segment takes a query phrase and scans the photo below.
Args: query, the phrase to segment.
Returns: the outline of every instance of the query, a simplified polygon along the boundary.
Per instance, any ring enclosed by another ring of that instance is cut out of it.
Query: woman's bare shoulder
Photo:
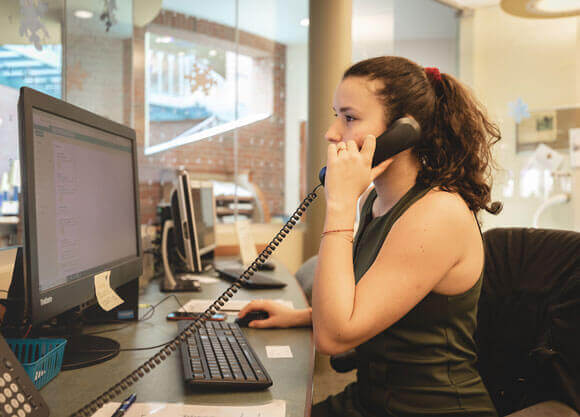
[[[474,216],[464,199],[457,193],[435,188],[431,190],[422,198],[414,204],[403,214],[401,223],[414,223],[424,221],[428,223],[435,222],[449,227],[449,233],[455,231],[460,232],[466,228],[471,228],[473,225]]]
[[[418,203],[423,206],[423,209],[432,209],[443,215],[449,216],[453,218],[458,215],[466,216],[470,219],[474,216],[467,204],[460,194],[455,192],[442,190],[438,186],[429,191]]]

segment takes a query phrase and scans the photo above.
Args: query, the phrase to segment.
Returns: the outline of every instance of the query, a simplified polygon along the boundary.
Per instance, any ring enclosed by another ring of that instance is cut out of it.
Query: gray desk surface
[[[244,333],[273,380],[273,386],[264,391],[242,392],[196,392],[185,387],[179,352],[175,352],[160,365],[113,401],[121,401],[131,392],[137,393],[137,402],[164,402],[194,404],[218,404],[241,405],[263,404],[275,399],[286,400],[286,417],[310,416],[314,351],[311,328],[275,329],[262,330],[247,328]],[[67,416],[93,399],[144,362],[159,349],[122,352],[112,360],[87,368],[70,371],[62,371],[40,391],[47,402],[54,417]],[[102,335],[119,341],[122,349],[126,348],[154,346],[171,340],[177,333],[177,322],[166,320],[166,315],[179,307],[174,298],[170,298],[158,306],[152,318],[146,321],[131,324],[125,328]],[[276,290],[239,290],[234,299],[280,298],[292,301],[296,308],[303,308],[307,305],[302,292],[295,279],[280,263],[272,274],[275,278],[286,282],[289,286]],[[175,293],[183,304],[192,298],[207,299],[217,297],[230,284],[222,280],[213,284],[203,284],[202,291],[197,293]],[[140,303],[155,304],[168,294],[159,291],[159,280],[154,280],[140,297]],[[290,359],[267,359],[265,345],[289,345],[294,357]],[[85,333],[124,326],[112,324],[86,328]]]

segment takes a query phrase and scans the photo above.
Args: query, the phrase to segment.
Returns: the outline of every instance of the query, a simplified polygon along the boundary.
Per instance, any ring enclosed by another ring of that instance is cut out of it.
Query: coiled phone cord
[[[95,399],[71,415],[71,417],[89,417],[105,404],[137,382],[174,352],[180,344],[193,335],[195,330],[201,328],[204,322],[221,309],[226,302],[236,293],[244,280],[249,280],[258,269],[258,265],[265,262],[300,219],[303,214],[317,196],[316,192],[323,185],[321,183],[310,192],[276,235],[252,263],[229,288],[224,291],[199,317],[171,341],[145,362],[132,372]]]

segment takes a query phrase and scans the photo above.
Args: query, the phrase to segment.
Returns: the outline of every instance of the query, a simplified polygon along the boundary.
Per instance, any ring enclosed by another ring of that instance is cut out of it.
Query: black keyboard
[[[223,321],[208,321],[185,342],[181,344],[181,354],[184,373],[186,383],[192,387],[243,390],[250,389],[255,390],[264,389],[272,385],[272,380],[261,363],[237,324]],[[189,325],[191,321],[180,321],[178,324],[180,332]]]

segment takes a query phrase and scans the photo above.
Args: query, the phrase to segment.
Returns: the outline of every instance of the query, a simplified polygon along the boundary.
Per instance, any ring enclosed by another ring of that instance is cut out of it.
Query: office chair
[[[479,352],[478,368],[500,415],[506,415],[544,401],[555,400],[564,403],[580,411],[580,233],[571,231],[527,228],[500,228],[490,230],[484,233],[486,256],[484,281],[479,305],[476,341]]]
[[[580,409],[580,233],[560,230],[516,228],[498,228],[483,233],[486,254],[484,282],[479,303],[478,325],[475,337],[479,353],[478,369],[500,416],[520,417],[577,416]],[[356,354],[354,350],[331,358],[331,365],[337,372],[348,372],[356,367]]]
[[[315,271],[317,263],[318,256],[316,255],[310,258],[300,266],[300,268],[296,271],[295,276],[305,295],[308,301],[309,305],[312,305],[312,290]]]

